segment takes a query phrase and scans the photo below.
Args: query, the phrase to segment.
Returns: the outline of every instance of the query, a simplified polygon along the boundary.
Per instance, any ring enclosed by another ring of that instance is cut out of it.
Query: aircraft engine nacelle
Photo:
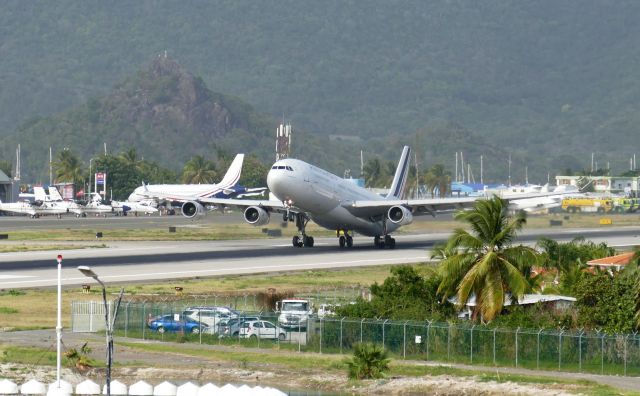
[[[405,225],[410,224],[413,220],[413,216],[410,210],[402,206],[394,206],[389,209],[387,216],[390,221],[395,224],[401,225]]]
[[[197,202],[193,201],[188,201],[183,204],[181,208],[182,215],[188,218],[193,218],[199,216],[206,216],[206,211],[204,206]]]
[[[244,217],[245,221],[252,225],[259,226],[264,225],[268,223],[270,219],[269,213],[265,210],[259,207],[255,206],[251,206],[246,208],[244,212]]]

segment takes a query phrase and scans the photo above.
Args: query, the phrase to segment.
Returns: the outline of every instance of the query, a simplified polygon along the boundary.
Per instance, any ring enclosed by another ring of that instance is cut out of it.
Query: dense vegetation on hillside
[[[164,51],[205,82],[212,90],[241,98],[262,112],[292,120],[295,128],[323,138],[310,152],[323,151],[321,158],[336,172],[358,167],[357,152],[362,147],[371,156],[374,152],[387,160],[396,159],[401,145],[422,140],[419,156],[426,167],[443,161],[451,169],[455,151],[465,151],[478,178],[480,153],[486,155],[485,173],[505,182],[507,169],[504,153],[512,153],[514,180],[522,180],[525,162],[538,180],[568,167],[574,170],[586,168],[594,151],[601,166],[608,162],[616,173],[628,169],[628,157],[633,154],[640,101],[637,63],[640,3],[628,0],[609,0],[581,3],[548,0],[534,3],[507,3],[496,0],[477,2],[407,2],[403,1],[279,2],[227,1],[187,3],[141,1],[132,3],[80,2],[65,0],[54,2],[5,2],[0,9],[0,137],[38,122],[36,116],[47,116],[81,104],[91,114],[93,98],[109,94],[111,89]],[[336,163],[337,153],[327,145],[327,135],[357,137],[352,146],[354,161]],[[165,149],[155,146],[146,154],[162,161]],[[2,157],[9,160],[15,147],[2,146]],[[130,135],[127,144],[147,144]],[[162,136],[163,140],[176,141],[176,136]],[[199,149],[211,142],[198,142]],[[453,134],[465,130],[464,137]]]

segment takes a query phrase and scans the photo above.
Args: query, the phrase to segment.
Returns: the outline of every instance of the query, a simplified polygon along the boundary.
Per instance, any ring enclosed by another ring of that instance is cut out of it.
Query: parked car
[[[218,334],[225,337],[229,336],[234,337],[238,337],[239,333],[241,327],[244,322],[253,321],[257,321],[261,318],[257,316],[239,316],[241,317],[233,318],[229,319],[226,323],[221,323],[218,327]]]
[[[249,321],[242,323],[239,333],[240,338],[280,339],[283,342],[286,338],[286,331],[270,322],[261,320],[257,321]]]
[[[168,314],[153,318],[150,319],[148,323],[149,328],[159,333],[172,332],[177,332],[182,331],[186,333],[190,333],[197,334],[201,331],[205,332],[209,330],[209,327],[205,324],[199,322],[187,317],[181,316],[182,319],[176,320],[176,316],[172,314]]]
[[[211,331],[216,332],[220,324],[225,323],[232,318],[238,317],[238,313],[230,308],[228,307],[206,306],[202,306],[198,307],[187,307],[182,313],[183,317],[188,317],[196,321],[200,321],[209,327]]]

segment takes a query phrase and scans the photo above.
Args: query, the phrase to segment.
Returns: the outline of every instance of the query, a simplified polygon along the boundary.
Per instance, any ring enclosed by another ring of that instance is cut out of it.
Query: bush
[[[389,370],[389,366],[388,365],[390,360],[387,356],[387,352],[381,347],[377,345],[369,343],[359,343],[354,345],[354,356],[345,362],[348,367],[348,375],[350,379],[363,379],[382,378],[385,372]]]

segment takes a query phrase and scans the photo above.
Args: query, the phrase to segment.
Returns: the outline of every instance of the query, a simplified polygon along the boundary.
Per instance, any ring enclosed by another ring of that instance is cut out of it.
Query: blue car
[[[181,320],[175,320],[174,315],[164,315],[150,319],[148,323],[149,328],[159,333],[170,332],[180,332],[197,334],[209,328],[206,325],[184,316]]]

